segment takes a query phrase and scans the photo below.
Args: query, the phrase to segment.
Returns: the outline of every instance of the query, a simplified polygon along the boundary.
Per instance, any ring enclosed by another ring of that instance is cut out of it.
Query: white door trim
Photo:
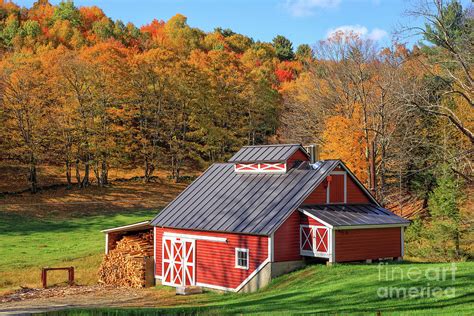
[[[334,227],[330,224],[324,221],[312,214],[304,210],[300,209],[297,209],[305,215],[316,220],[325,226],[329,228],[333,228]]]
[[[199,240],[211,241],[218,242],[227,242],[227,238],[210,236],[196,235],[188,234],[184,234],[168,232],[164,232],[163,236],[166,237],[171,237],[188,239]]]

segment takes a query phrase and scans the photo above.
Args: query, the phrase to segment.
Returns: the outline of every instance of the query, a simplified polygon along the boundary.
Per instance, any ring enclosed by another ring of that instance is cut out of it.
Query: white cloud
[[[385,30],[377,28],[374,28],[368,35],[367,37],[372,40],[374,41],[378,41],[382,39],[387,36],[388,36],[388,34]]]
[[[347,34],[351,33],[357,35],[361,38],[369,39],[374,41],[378,41],[383,39],[385,37],[389,35],[385,30],[378,28],[373,29],[369,32],[368,28],[364,26],[358,25],[344,25],[336,28],[331,29],[327,31],[326,37],[328,38],[334,35],[339,32]]]
[[[340,0],[287,0],[285,4],[286,9],[294,16],[299,17],[310,16],[314,14],[317,8],[331,8],[336,7],[340,4]]]

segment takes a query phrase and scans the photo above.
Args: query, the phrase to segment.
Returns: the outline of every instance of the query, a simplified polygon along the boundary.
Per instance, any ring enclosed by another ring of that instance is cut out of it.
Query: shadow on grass
[[[72,218],[67,220],[54,220],[40,219],[23,215],[16,212],[0,212],[0,236],[4,235],[9,236],[15,235],[16,236],[47,232],[51,233],[60,232],[68,232],[76,230],[87,231],[99,231],[116,225],[131,224],[127,218],[132,214],[130,212],[120,211],[112,214],[96,215],[90,216],[86,215]],[[152,219],[159,211],[141,210],[133,212],[133,216],[138,218],[142,217]],[[124,216],[124,220],[120,220],[120,216]]]

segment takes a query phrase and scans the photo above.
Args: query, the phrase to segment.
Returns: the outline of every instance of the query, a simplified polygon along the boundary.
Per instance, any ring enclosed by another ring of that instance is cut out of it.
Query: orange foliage
[[[158,21],[159,20],[155,19],[150,23],[141,27],[140,30],[142,33],[146,33],[150,34],[152,39],[156,42],[159,43],[163,43],[163,42],[165,38],[166,37],[164,28],[166,23],[162,20]]]
[[[280,83],[291,81],[294,79],[294,75],[292,71],[280,69],[276,69],[275,72],[277,79]]]
[[[54,7],[48,2],[44,2],[38,1],[28,12],[28,16],[30,19],[38,21],[41,25],[47,25],[48,20],[53,16],[54,11]],[[44,34],[47,32],[43,32]]]
[[[282,61],[284,62],[279,62],[276,67],[275,74],[277,78],[277,79],[280,83],[289,82],[295,79],[296,79],[298,73],[300,73],[302,69],[302,64],[298,61]]]
[[[360,110],[356,110],[351,118],[344,117],[338,115],[328,118],[326,122],[326,128],[323,134],[323,138],[324,144],[322,148],[321,155],[321,159],[341,159],[354,173],[363,183],[366,183],[368,179],[367,171],[368,165],[365,156],[364,134],[360,127]]]
[[[80,6],[79,11],[81,15],[83,29],[87,30],[92,28],[93,23],[97,21],[100,21],[105,15],[103,11],[99,8],[96,6],[92,6],[90,7],[81,7]]]

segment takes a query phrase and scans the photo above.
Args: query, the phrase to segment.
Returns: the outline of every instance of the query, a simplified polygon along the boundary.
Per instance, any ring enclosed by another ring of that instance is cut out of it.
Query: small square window
[[[249,249],[237,248],[235,250],[235,264],[236,268],[247,269],[249,268]]]

